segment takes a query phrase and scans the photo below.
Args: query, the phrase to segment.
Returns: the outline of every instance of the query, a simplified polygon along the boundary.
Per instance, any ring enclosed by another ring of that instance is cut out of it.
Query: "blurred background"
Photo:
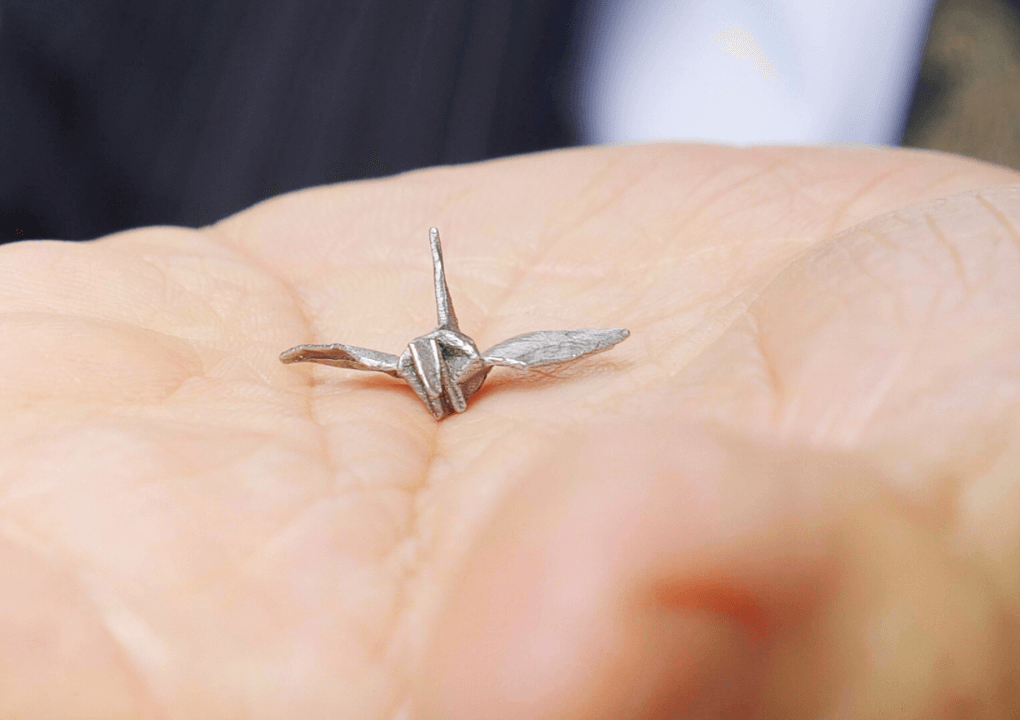
[[[899,144],[952,151],[1020,168],[1020,0],[333,0],[90,0],[0,0],[0,242],[32,238],[85,239],[132,227],[156,224],[205,225],[278,193],[318,184],[386,175],[410,169],[583,144],[675,140],[739,143]]]

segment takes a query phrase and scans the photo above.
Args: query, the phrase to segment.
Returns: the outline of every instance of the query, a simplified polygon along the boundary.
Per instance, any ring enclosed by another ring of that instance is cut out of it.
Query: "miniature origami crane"
[[[296,346],[282,353],[280,359],[282,363],[312,362],[350,369],[381,372],[404,379],[413,389],[437,420],[466,409],[468,398],[479,390],[493,366],[503,366],[523,370],[564,363],[607,350],[628,337],[629,331],[621,328],[531,332],[512,337],[480,354],[472,339],[460,332],[446,282],[439,234],[437,228],[430,228],[430,236],[439,327],[431,332],[413,340],[399,357],[388,353],[341,344]]]

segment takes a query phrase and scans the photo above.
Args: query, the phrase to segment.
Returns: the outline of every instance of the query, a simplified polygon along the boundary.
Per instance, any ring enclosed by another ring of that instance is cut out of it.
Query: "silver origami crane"
[[[279,357],[282,363],[312,362],[350,369],[382,372],[406,380],[437,420],[466,409],[468,398],[477,392],[494,366],[504,366],[521,370],[564,363],[607,350],[628,337],[630,331],[620,328],[530,332],[505,340],[483,353],[479,352],[473,340],[460,331],[446,282],[439,233],[435,227],[430,232],[438,322],[435,330],[412,341],[400,356],[342,344],[316,345],[300,345],[284,351]]]

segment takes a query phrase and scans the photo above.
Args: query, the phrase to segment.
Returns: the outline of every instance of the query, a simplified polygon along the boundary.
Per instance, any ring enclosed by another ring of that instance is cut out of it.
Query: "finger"
[[[946,703],[961,702],[978,716],[1006,709],[1000,677],[1007,665],[994,637],[1002,635],[994,609],[973,578],[961,578],[938,552],[938,546],[879,495],[868,469],[845,457],[762,446],[702,432],[678,430],[661,425],[608,434],[571,446],[569,457],[538,472],[499,513],[472,553],[441,617],[418,697],[426,717],[545,719],[716,717],[819,717],[835,711],[876,718],[937,716]]]
[[[816,526],[823,516],[820,492],[795,493],[790,485],[749,475],[782,476],[776,467],[734,454],[713,439],[689,436],[685,442],[663,431],[604,438],[572,447],[568,458],[543,470],[504,508],[479,543],[439,625],[423,701],[435,717],[540,718],[667,717],[699,702],[722,702],[733,716],[754,702],[762,644],[785,614],[816,593],[823,577],[825,549]],[[726,682],[738,682],[746,694],[723,696]],[[664,459],[660,449],[679,445],[683,451]]]

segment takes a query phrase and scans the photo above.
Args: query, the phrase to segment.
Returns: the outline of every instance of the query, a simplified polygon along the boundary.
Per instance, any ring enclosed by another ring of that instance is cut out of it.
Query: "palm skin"
[[[0,718],[363,718],[370,720],[699,717],[872,718],[1005,717],[1016,712],[1020,593],[1020,237],[1020,176],[1004,169],[942,155],[906,151],[659,146],[561,152],[318,189],[275,199],[201,231],[149,228],[85,244],[21,243],[0,250]],[[403,382],[331,368],[281,365],[278,353],[297,344],[341,342],[396,353],[435,324],[426,232],[432,224],[442,229],[448,279],[462,328],[483,347],[531,329],[627,326],[632,338],[607,353],[558,370],[523,377],[499,368],[461,414],[437,423]]]

